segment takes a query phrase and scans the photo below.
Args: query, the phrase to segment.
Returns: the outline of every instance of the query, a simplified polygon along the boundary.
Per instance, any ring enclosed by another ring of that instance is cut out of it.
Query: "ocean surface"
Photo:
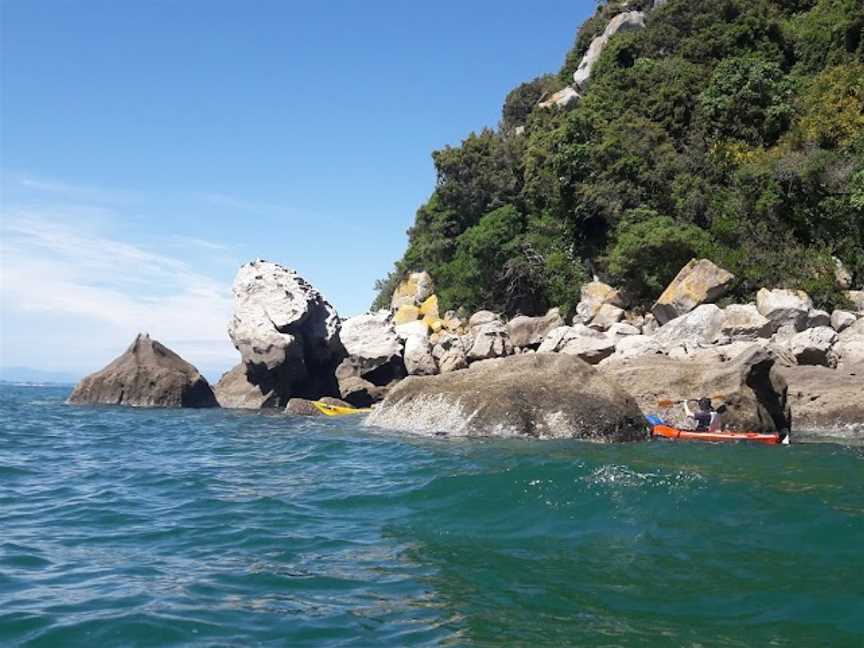
[[[421,438],[376,432],[351,419],[297,419],[258,412],[130,409],[65,406],[68,388],[3,386],[0,397],[0,646],[513,646],[864,646],[864,449],[827,445],[777,447],[652,443],[610,446],[571,442]]]

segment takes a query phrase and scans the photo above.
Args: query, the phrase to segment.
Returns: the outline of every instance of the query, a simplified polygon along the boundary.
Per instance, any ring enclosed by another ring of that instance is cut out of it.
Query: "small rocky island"
[[[803,291],[760,289],[755,303],[716,306],[733,276],[707,259],[695,259],[682,268],[648,313],[631,310],[623,293],[600,281],[585,283],[575,315],[568,324],[556,308],[538,316],[519,315],[508,321],[491,311],[440,313],[432,277],[424,272],[409,273],[393,293],[390,308],[342,320],[320,292],[292,270],[274,262],[256,260],[241,267],[233,284],[234,314],[227,333],[240,354],[240,363],[222,377],[213,390],[194,367],[147,335],[139,335],[127,351],[105,368],[81,381],[68,402],[173,407],[281,408],[292,414],[317,414],[307,400],[324,398],[333,403],[375,408],[368,422],[379,427],[431,434],[493,435],[628,441],[646,438],[644,415],[658,413],[673,423],[684,423],[681,407],[661,408],[659,403],[709,395],[725,407],[724,421],[729,428],[768,432],[789,429],[811,440],[864,436],[864,291],[847,291],[856,311],[819,312]]]

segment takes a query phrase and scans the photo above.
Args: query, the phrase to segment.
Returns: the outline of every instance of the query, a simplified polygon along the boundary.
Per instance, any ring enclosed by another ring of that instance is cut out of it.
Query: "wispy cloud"
[[[24,208],[3,214],[0,236],[0,297],[8,329],[17,312],[24,318],[38,314],[57,321],[57,335],[52,342],[65,351],[76,348],[76,338],[96,335],[111,347],[110,354],[117,355],[137,331],[147,331],[170,346],[174,340],[177,352],[189,351],[188,360],[210,366],[228,365],[236,356],[224,332],[231,313],[230,279],[217,280],[194,269],[185,260],[79,226],[70,226],[62,211],[32,213]],[[28,336],[26,330],[10,331],[19,338]]]
[[[33,192],[63,197],[85,202],[106,203],[119,203],[129,201],[133,196],[132,192],[109,189],[101,187],[36,177],[26,174],[19,174],[11,175],[12,183],[19,188]]]

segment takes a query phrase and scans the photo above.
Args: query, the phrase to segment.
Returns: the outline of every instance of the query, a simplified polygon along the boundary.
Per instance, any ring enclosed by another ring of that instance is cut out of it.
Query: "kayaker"
[[[718,411],[713,408],[710,398],[704,397],[697,400],[698,409],[694,412],[690,410],[688,401],[682,401],[686,415],[694,420],[696,424],[696,432],[717,432],[721,431],[721,419]]]

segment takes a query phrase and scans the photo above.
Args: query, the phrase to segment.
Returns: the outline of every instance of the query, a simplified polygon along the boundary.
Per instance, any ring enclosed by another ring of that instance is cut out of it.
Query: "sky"
[[[344,317],[366,312],[374,296],[373,283],[388,273],[405,248],[414,213],[435,187],[431,151],[458,143],[473,130],[497,126],[504,96],[520,83],[559,69],[582,21],[595,9],[593,0],[510,2],[488,0],[419,2],[408,1],[174,0],[0,0],[0,368],[30,367],[79,377],[99,369],[125,349],[138,331],[147,331],[214,379],[240,360],[225,332],[231,313],[231,283],[239,265],[259,257],[291,266],[318,288]]]

